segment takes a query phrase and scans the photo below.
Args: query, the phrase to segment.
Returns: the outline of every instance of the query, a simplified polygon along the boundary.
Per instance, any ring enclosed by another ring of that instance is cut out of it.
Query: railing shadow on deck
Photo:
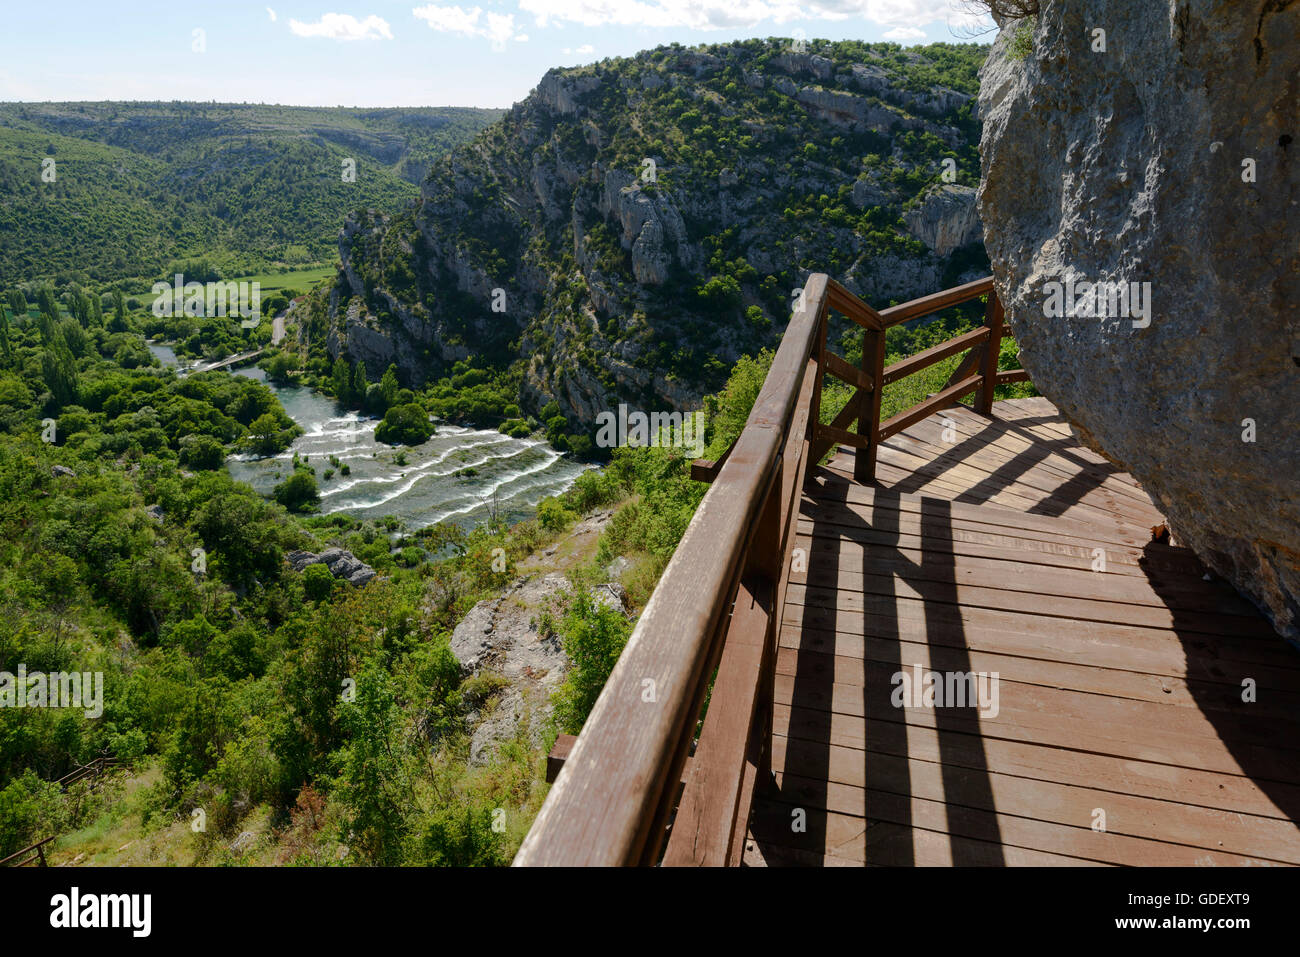
[[[1024,372],[997,372],[998,346],[1004,334],[1001,308],[990,277],[878,312],[823,274],[810,276],[743,431],[718,463],[697,463],[691,473],[711,484],[517,855],[515,865],[740,864],[755,790],[768,784],[776,651],[803,486],[808,469],[838,442],[855,448],[854,479],[872,482],[881,442],[974,391],[976,409],[989,414],[995,385],[1025,379]],[[888,367],[884,365],[887,328],[927,315],[987,295],[985,325]],[[962,351],[968,354],[946,387],[910,410],[880,421],[882,387]],[[863,329],[862,366],[858,368],[827,349],[828,314],[833,309]],[[821,388],[828,373],[855,388],[847,406],[826,425],[820,421]],[[695,736],[706,692],[712,693],[698,741]]]
[[[784,806],[831,810],[831,728],[836,653],[845,636],[860,640],[862,649],[845,648],[846,658],[861,658],[862,768],[864,829],[860,850],[868,864],[915,865],[912,827],[934,830],[936,820],[914,821],[913,806],[935,808],[947,798],[953,802],[940,813],[962,817],[934,839],[946,842],[951,862],[957,866],[1005,864],[991,781],[975,703],[930,709],[937,754],[914,754],[908,743],[908,712],[895,706],[896,675],[918,669],[946,674],[972,674],[971,657],[958,607],[956,572],[952,550],[925,551],[919,565],[903,549],[901,496],[892,489],[876,487],[868,519],[837,508],[834,522],[813,521],[808,558],[809,575],[798,641],[802,653],[791,700],[805,702],[812,709],[791,715],[784,780],[767,799]],[[808,832],[792,839],[789,814],[755,818],[754,838],[763,859],[780,862],[787,847],[835,855],[835,847],[827,847],[827,814],[808,813]],[[824,585],[841,579],[844,547],[864,549],[861,625],[840,610],[835,591]],[[918,532],[923,540],[952,543],[954,535],[949,501],[926,498],[920,504]],[[832,472],[820,470],[812,501],[830,506],[847,497],[852,483]],[[912,785],[912,762],[922,769],[937,763],[942,795],[934,795]],[[902,615],[898,599],[921,602],[921,619]],[[917,627],[902,628],[903,621],[918,621]]]
[[[1032,469],[1060,451],[1052,441],[1025,432],[1025,437],[1034,443],[994,469],[988,476],[952,498],[954,502],[966,504],[988,504],[1001,492],[1011,489]],[[1043,498],[1027,510],[1032,514],[1059,516],[1078,503],[1090,492],[1103,486],[1108,475],[1120,470],[1074,459],[1081,469],[1052,490],[1044,490]],[[981,448],[988,442],[978,433],[956,442],[902,479],[889,483],[892,492],[919,494],[936,479],[940,479],[950,470],[968,463],[971,452]]]

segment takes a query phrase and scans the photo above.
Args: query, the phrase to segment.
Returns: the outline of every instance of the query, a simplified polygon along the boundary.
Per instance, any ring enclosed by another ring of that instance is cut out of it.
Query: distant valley
[[[247,274],[273,263],[303,264],[332,262],[343,217],[357,207],[397,212],[414,200],[430,163],[498,118],[502,111],[466,108],[351,109],[202,103],[97,103],[2,103],[0,113],[0,273],[7,282],[47,279],[57,282],[104,283],[131,277],[157,277],[179,263],[192,273]],[[355,180],[347,181],[345,160],[354,162]]]

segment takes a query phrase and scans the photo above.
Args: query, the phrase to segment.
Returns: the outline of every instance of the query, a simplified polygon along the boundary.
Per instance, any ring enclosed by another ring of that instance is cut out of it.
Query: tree
[[[271,358],[266,366],[267,375],[270,380],[279,384],[285,384],[293,381],[290,373],[294,371],[297,361],[293,353],[281,352]]]
[[[0,310],[0,350],[6,360],[11,359],[10,327],[7,315],[1,307]]]
[[[121,290],[113,290],[113,303],[114,313],[109,325],[109,332],[124,332],[128,330],[126,307],[125,299]]]
[[[334,361],[332,373],[332,383],[336,399],[345,406],[350,404],[351,394],[351,377],[349,368],[345,360],[341,356]]]
[[[39,290],[37,299],[39,312],[48,317],[51,323],[57,322],[60,314],[58,305],[51,286],[42,286]]]
[[[351,843],[368,863],[381,864],[398,864],[407,831],[405,812],[414,803],[406,728],[394,684],[379,658],[371,658],[358,676],[355,701],[341,706],[341,722],[351,738],[339,754],[341,773],[336,780],[337,793],[348,810],[348,829],[354,836]]]
[[[79,392],[79,378],[75,360],[62,336],[55,333],[42,356],[42,372],[44,380],[58,407],[76,402]]]
[[[249,427],[250,438],[249,445],[256,454],[263,455],[272,455],[280,450],[280,423],[278,418],[274,413],[268,412],[261,415],[252,422]]]
[[[308,599],[317,602],[327,599],[330,595],[335,581],[327,566],[322,563],[315,563],[304,568],[302,574],[304,593]]]
[[[186,436],[180,440],[180,449],[179,460],[182,465],[201,470],[216,470],[221,468],[225,458],[225,449],[221,442],[209,435],[196,434]]]
[[[319,503],[319,492],[315,478],[308,469],[296,469],[292,475],[274,488],[273,494],[276,501],[290,511],[297,512],[314,510]]]
[[[435,433],[435,428],[424,408],[417,403],[395,406],[386,412],[383,420],[376,429],[375,434],[376,441],[389,444],[418,445],[428,440]]]
[[[578,590],[560,625],[563,647],[571,663],[564,682],[554,695],[555,716],[562,731],[578,734],[621,653],[630,633],[630,626],[623,614],[594,599],[586,591]]]
[[[85,329],[75,319],[65,318],[59,322],[57,327],[59,333],[75,358],[86,356],[90,349],[89,341]]]
[[[364,360],[357,362],[354,367],[351,382],[351,397],[353,403],[358,404],[363,402],[368,388],[368,384]]]
[[[395,364],[390,364],[381,379],[380,388],[385,409],[392,407],[400,390],[400,385]]]
[[[21,323],[26,320],[28,303],[26,298],[20,289],[15,288],[8,291],[8,303],[16,323]]]

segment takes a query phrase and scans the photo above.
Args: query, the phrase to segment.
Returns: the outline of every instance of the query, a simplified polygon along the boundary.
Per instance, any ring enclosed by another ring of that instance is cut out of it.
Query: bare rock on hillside
[[[286,559],[294,571],[300,572],[310,565],[317,564],[324,564],[333,576],[358,587],[363,586],[376,576],[375,570],[346,550],[334,547],[317,554],[309,551],[294,551],[287,554]]]
[[[981,239],[982,229],[976,202],[976,189],[949,183],[932,189],[925,196],[920,204],[904,214],[904,219],[909,232],[937,254],[946,255],[957,249]]]

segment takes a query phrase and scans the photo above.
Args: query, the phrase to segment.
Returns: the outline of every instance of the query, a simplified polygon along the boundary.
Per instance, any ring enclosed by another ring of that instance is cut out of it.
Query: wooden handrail
[[[987,327],[982,326],[972,331],[955,337],[949,341],[917,353],[887,367],[883,374],[883,384],[890,384],[966,349],[988,342],[990,331]]]
[[[58,779],[55,783],[65,790],[72,784],[90,777],[96,777],[113,768],[117,765],[117,758],[110,756],[101,756],[93,759],[85,765],[79,766],[72,771]]]
[[[825,317],[827,277],[819,273],[808,280],[802,307],[792,318],[741,435],[701,503],[651,597],[515,859],[515,865],[596,865],[656,863],[673,809],[674,788],[690,748],[710,675],[721,656],[722,639],[749,547],[781,474],[785,442],[811,365],[809,360]]]
[[[34,862],[38,862],[38,866],[43,867],[48,866],[45,858],[44,845],[55,840],[55,836],[50,836],[16,852],[0,860],[0,866],[12,866],[16,867],[25,866]],[[35,852],[33,856],[25,858],[19,862],[14,859]]]
[[[992,276],[880,310],[879,315],[887,329],[902,322],[922,317],[987,294],[995,294]]]
[[[856,448],[854,474],[859,481],[873,481],[878,446],[887,437],[978,389],[978,405],[991,405],[994,385],[1020,379],[997,371],[998,344],[1003,336],[1002,311],[990,277],[878,312],[822,273],[810,278],[741,434],[717,462],[693,462],[692,476],[711,483],[576,741],[565,739],[553,754],[554,784],[515,859],[515,865],[738,864],[742,857],[752,797],[768,773],[777,638],[797,526],[799,501],[808,470],[837,442]],[[889,327],[988,294],[985,325],[885,369],[885,333]],[[883,386],[969,348],[961,373],[935,395],[883,422],[879,421]],[[829,311],[838,311],[863,329],[862,366],[858,368],[826,350]],[[822,387],[827,373],[857,388],[830,424],[820,423]],[[712,696],[701,727],[698,720],[712,679]]]

